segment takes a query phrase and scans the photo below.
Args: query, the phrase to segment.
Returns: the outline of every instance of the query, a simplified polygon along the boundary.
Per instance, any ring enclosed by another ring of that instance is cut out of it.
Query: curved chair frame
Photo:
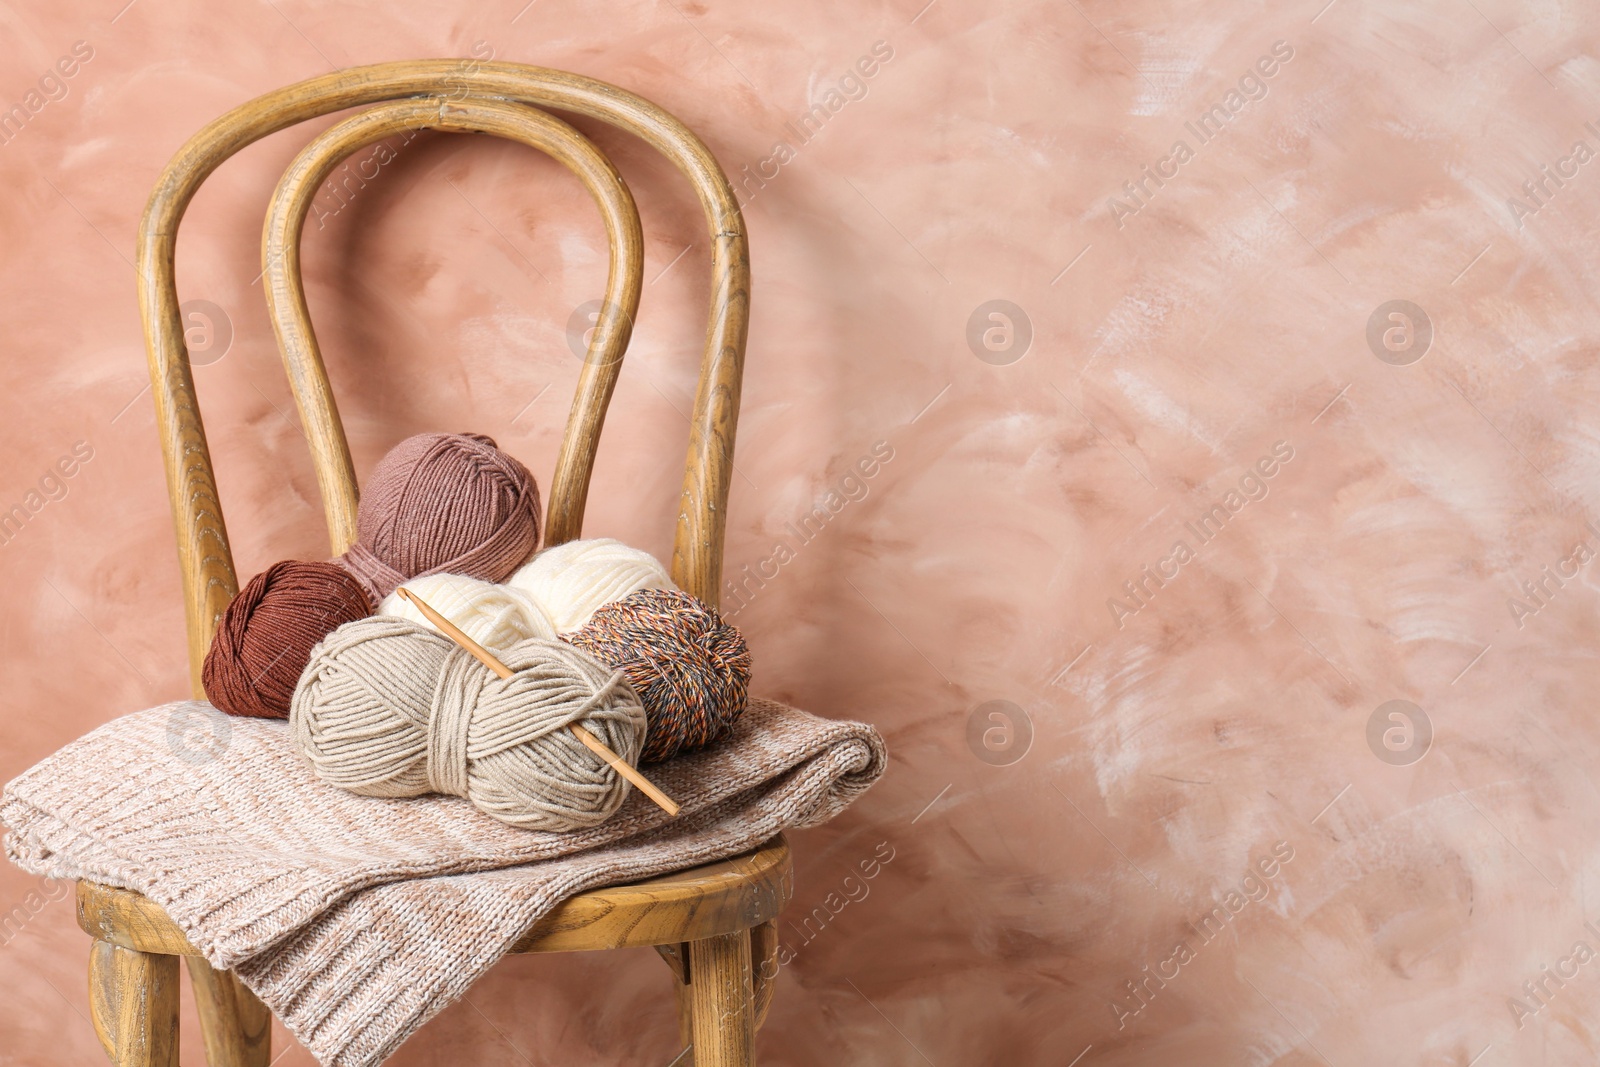
[[[643,98],[598,80],[546,68],[501,62],[475,63],[441,59],[384,63],[331,73],[265,94],[211,122],[182,147],[159,178],[140,225],[137,252],[141,308],[186,597],[192,682],[198,694],[201,664],[218,620],[239,587],[184,342],[175,284],[176,239],[183,214],[202,182],[227,158],[257,140],[299,122],[344,109],[408,97],[437,96],[517,102],[590,116],[637,135],[668,158],[690,181],[706,215],[712,254],[710,313],[694,408],[671,567],[674,582],[712,605],[718,604],[726,510],[748,322],[750,272],[744,223],[730,184],[707,147],[675,117]],[[582,524],[570,505],[581,497],[566,486],[583,465],[564,447],[550,502],[567,501],[567,511],[551,509],[547,522],[554,538],[571,539]],[[331,426],[315,422],[305,425],[316,458],[341,456],[348,471],[348,445],[330,438]],[[594,363],[587,364],[573,408],[586,408],[599,401]]]
[[[264,227],[263,265],[268,305],[292,389],[313,450],[334,556],[343,553],[356,540],[357,483],[341,421],[310,319],[300,267],[300,244],[304,223],[322,183],[352,153],[396,133],[421,127],[460,133],[487,133],[521,142],[548,153],[580,178],[599,206],[610,240],[610,263],[603,318],[590,344],[549,495],[547,544],[560,544],[579,535],[592,466],[603,421],[637,312],[643,269],[643,236],[632,195],[608,159],[577,129],[536,109],[498,101],[454,103],[438,96],[372,106],[319,135],[290,163],[273,197]]]
[[[176,239],[185,210],[203,181],[240,148],[301,121],[352,107],[387,104],[333,126],[297,157],[274,197],[265,228],[263,253],[269,303],[318,474],[335,554],[353,540],[357,490],[349,450],[308,316],[299,269],[299,238],[309,203],[323,177],[351,152],[398,129],[420,127],[499,134],[545,150],[578,174],[598,203],[612,244],[605,310],[580,378],[550,493],[546,527],[549,544],[578,537],[598,438],[637,307],[643,242],[632,197],[607,159],[573,128],[536,109],[547,107],[596,118],[636,135],[670,159],[689,180],[705,212],[712,253],[710,313],[690,434],[671,569],[679,586],[716,605],[748,320],[749,264],[743,221],[728,180],[705,145],[675,117],[634,94],[594,79],[534,66],[441,59],[376,64],[313,78],[258,97],[210,123],[181,148],[158,179],[138,233],[139,298],[184,586],[192,687],[201,696],[200,669],[220,615],[239,588],[184,340],[175,284]],[[775,918],[792,894],[792,858],[782,835],[742,857],[647,882],[587,892],[565,902],[522,938],[513,951],[539,952],[654,945],[675,974],[681,1034],[699,1067],[746,1067],[753,1063],[753,1036],[770,1000],[777,963]],[[211,1067],[265,1067],[270,1061],[270,1015],[232,974],[213,970],[159,906],[136,892],[82,882],[78,888],[79,925],[95,939],[90,961],[91,1015],[107,1053],[119,1067],[177,1067],[177,960],[188,961]]]

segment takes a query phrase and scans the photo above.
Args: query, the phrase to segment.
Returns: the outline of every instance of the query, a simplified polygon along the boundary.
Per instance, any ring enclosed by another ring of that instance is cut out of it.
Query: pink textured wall
[[[155,175],[190,132],[243,100],[335,66],[472,52],[584,72],[654,98],[697,130],[744,188],[756,286],[728,548],[761,690],[819,712],[877,722],[895,755],[890,775],[844,819],[795,838],[800,874],[777,1001],[760,1046],[768,1064],[1566,1065],[1596,1060],[1600,916],[1586,882],[1597,866],[1596,588],[1600,286],[1600,47],[1595,13],[1576,4],[1300,2],[575,3],[400,4],[100,0],[0,8],[0,103],[25,106],[0,143],[1,506],[38,507],[0,550],[4,778],[114,715],[186,695],[179,586],[130,266],[137,220]],[[566,323],[604,284],[602,229],[575,180],[516,145],[427,136],[406,145],[344,204],[329,193],[306,241],[311,301],[361,472],[401,436],[428,429],[488,431],[548,479],[576,371]],[[189,211],[180,245],[181,296],[220,308],[232,337],[196,370],[241,573],[326,549],[315,485],[254,278],[265,197],[311,128],[269,137],[222,168]],[[678,175],[634,141],[580,122],[617,160],[641,204],[649,252],[642,316],[607,428],[586,530],[667,553],[706,299],[707,248],[696,205]],[[509,960],[394,1057],[397,1064],[666,1064],[678,1050],[664,967],[645,951]],[[101,1055],[85,1017],[85,941],[63,892],[0,868],[0,1065],[95,1063]],[[827,119],[805,139],[795,127],[813,103]],[[280,1030],[281,1065],[309,1063]],[[184,1062],[202,1061],[191,1015]]]

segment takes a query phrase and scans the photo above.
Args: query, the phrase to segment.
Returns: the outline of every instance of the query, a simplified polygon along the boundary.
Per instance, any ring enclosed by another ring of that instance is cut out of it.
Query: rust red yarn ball
[[[229,715],[286,719],[297,681],[308,662],[313,649],[328,634],[345,623],[372,615],[376,607],[361,583],[343,569],[329,562],[282,561],[268,568],[245,585],[224,612],[202,670],[202,682],[210,702]]]
[[[646,589],[600,607],[580,629],[561,638],[626,676],[641,699],[647,718],[646,743],[639,762],[655,762],[726,739],[747,705],[752,659],[744,636],[702,600],[678,590]]]
[[[490,436],[468,433],[426,433],[407,438],[388,452],[375,468],[362,491],[357,516],[358,542],[335,562],[352,572],[377,603],[409,579],[437,573],[462,574],[488,582],[502,582],[537,551],[540,538],[540,498],[535,478],[524,464],[498,447]]]

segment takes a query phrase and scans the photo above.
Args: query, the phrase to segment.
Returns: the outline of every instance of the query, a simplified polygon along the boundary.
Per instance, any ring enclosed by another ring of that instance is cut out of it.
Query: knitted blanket
[[[861,723],[825,720],[770,701],[753,700],[728,742],[647,768],[652,780],[683,806],[673,819],[635,791],[615,816],[593,829],[561,834],[515,829],[477,812],[464,799],[442,796],[389,800],[352,795],[315,779],[282,721],[230,718],[199,701],[167,705],[116,719],[61,749],[6,785],[0,805],[8,857],[34,875],[95,881],[137,890],[161,905],[214,966],[234,970],[326,1067],[374,1066],[490,968],[535,922],[570,895],[592,888],[650,877],[737,855],[785,829],[815,825],[837,814],[881,775],[887,756],[877,731]]]

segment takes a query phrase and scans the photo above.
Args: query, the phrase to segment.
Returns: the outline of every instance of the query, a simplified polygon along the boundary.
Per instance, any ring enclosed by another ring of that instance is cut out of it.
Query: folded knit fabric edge
[[[280,721],[230,719],[204,703],[186,701],[124,716],[69,744],[7,784],[0,802],[8,858],[34,875],[97,881],[136,890],[160,904],[213,965],[234,970],[327,1067],[371,1067],[468,988],[541,917],[573,893],[713,862],[754,848],[784,829],[817,825],[840,812],[883,774],[887,757],[880,735],[868,724],[824,719],[774,702],[756,699],[726,743],[651,767],[653,778],[684,810],[673,820],[636,793],[602,826],[565,835],[519,830],[486,817],[458,798],[437,796],[396,800],[355,796],[316,780]]]

